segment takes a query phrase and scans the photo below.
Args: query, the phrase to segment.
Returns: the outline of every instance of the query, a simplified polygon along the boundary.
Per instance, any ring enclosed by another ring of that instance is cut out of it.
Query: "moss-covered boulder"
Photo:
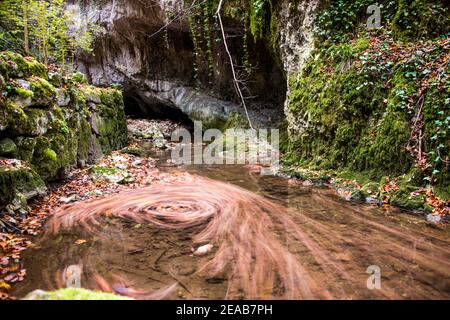
[[[23,300],[133,300],[133,299],[126,297],[110,293],[90,290],[81,288],[67,288],[54,291],[50,291],[36,290],[28,294]]]
[[[383,196],[389,200],[390,204],[401,207],[414,210],[421,209],[426,209],[426,202],[425,195],[421,193],[417,192],[418,188],[420,174],[416,171],[412,171],[411,173],[407,174],[401,176],[396,179],[395,188],[388,188],[388,191],[383,193]],[[381,190],[385,189],[385,186],[390,180],[384,177],[381,181]]]
[[[12,140],[8,138],[5,138],[0,140],[0,155],[1,157],[14,156],[14,155],[17,151],[17,147],[13,140]]]
[[[33,75],[44,78],[48,78],[48,71],[46,66],[40,63],[32,57],[23,57],[22,55],[12,52],[0,52],[0,74],[7,80],[11,78],[25,78]]]
[[[93,166],[90,170],[90,176],[93,181],[99,183],[106,182],[110,182],[115,183],[124,184],[132,182],[133,178],[126,170],[121,169],[117,168],[113,168],[102,166]]]
[[[32,169],[23,162],[19,160],[0,160],[0,208],[6,204],[16,202],[22,202],[22,199],[28,200],[36,196],[44,195],[47,189],[45,184],[41,177]]]

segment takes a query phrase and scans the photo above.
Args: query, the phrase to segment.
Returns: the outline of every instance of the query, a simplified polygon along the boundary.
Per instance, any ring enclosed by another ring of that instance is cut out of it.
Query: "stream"
[[[111,291],[140,299],[237,299],[263,299],[268,298],[313,299],[450,299],[450,242],[448,227],[430,224],[423,219],[394,208],[381,208],[370,205],[344,201],[335,195],[331,189],[290,185],[286,179],[256,174],[243,165],[193,165],[176,167],[168,163],[170,151],[155,151],[152,155],[161,171],[175,175],[188,173],[192,180],[174,185],[154,185],[145,190],[137,190],[85,204],[76,202],[70,209],[74,215],[73,220],[49,221],[51,231],[40,236],[35,247],[26,251],[23,257],[29,276],[15,288],[15,296],[22,297],[36,289],[50,290],[63,287],[68,270],[81,270],[79,283],[82,287]],[[370,287],[368,269],[380,271],[380,288]],[[203,255],[193,255],[194,249],[212,243],[212,250]],[[113,212],[108,211],[115,203],[128,207]],[[139,207],[138,201],[143,199],[149,203]],[[84,244],[74,244],[79,239],[83,239]]]

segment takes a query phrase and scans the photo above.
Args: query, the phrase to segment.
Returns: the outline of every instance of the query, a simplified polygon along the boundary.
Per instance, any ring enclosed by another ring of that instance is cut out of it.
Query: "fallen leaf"
[[[4,281],[1,281],[0,284],[0,290],[2,289],[7,291],[12,287],[9,284]]]

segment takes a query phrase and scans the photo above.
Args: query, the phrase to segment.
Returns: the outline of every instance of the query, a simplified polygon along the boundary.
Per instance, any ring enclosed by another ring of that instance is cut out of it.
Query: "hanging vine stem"
[[[221,12],[224,0],[220,0],[216,14],[217,14],[221,31],[225,48],[226,51],[229,58],[230,63],[234,82],[235,87],[244,108],[249,125],[251,129],[254,129],[251,121],[249,115],[247,107],[244,96],[240,88],[239,81],[236,75],[236,72],[233,60],[227,44],[226,36],[221,15]]]

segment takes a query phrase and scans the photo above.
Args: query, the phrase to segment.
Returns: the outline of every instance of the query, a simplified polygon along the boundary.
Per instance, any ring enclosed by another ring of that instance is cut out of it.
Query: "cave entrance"
[[[193,127],[193,121],[184,113],[169,103],[165,103],[159,100],[145,96],[143,97],[140,93],[133,91],[126,91],[125,89],[124,94],[125,114],[129,117],[135,119],[167,120],[170,120],[182,124],[188,128]]]

